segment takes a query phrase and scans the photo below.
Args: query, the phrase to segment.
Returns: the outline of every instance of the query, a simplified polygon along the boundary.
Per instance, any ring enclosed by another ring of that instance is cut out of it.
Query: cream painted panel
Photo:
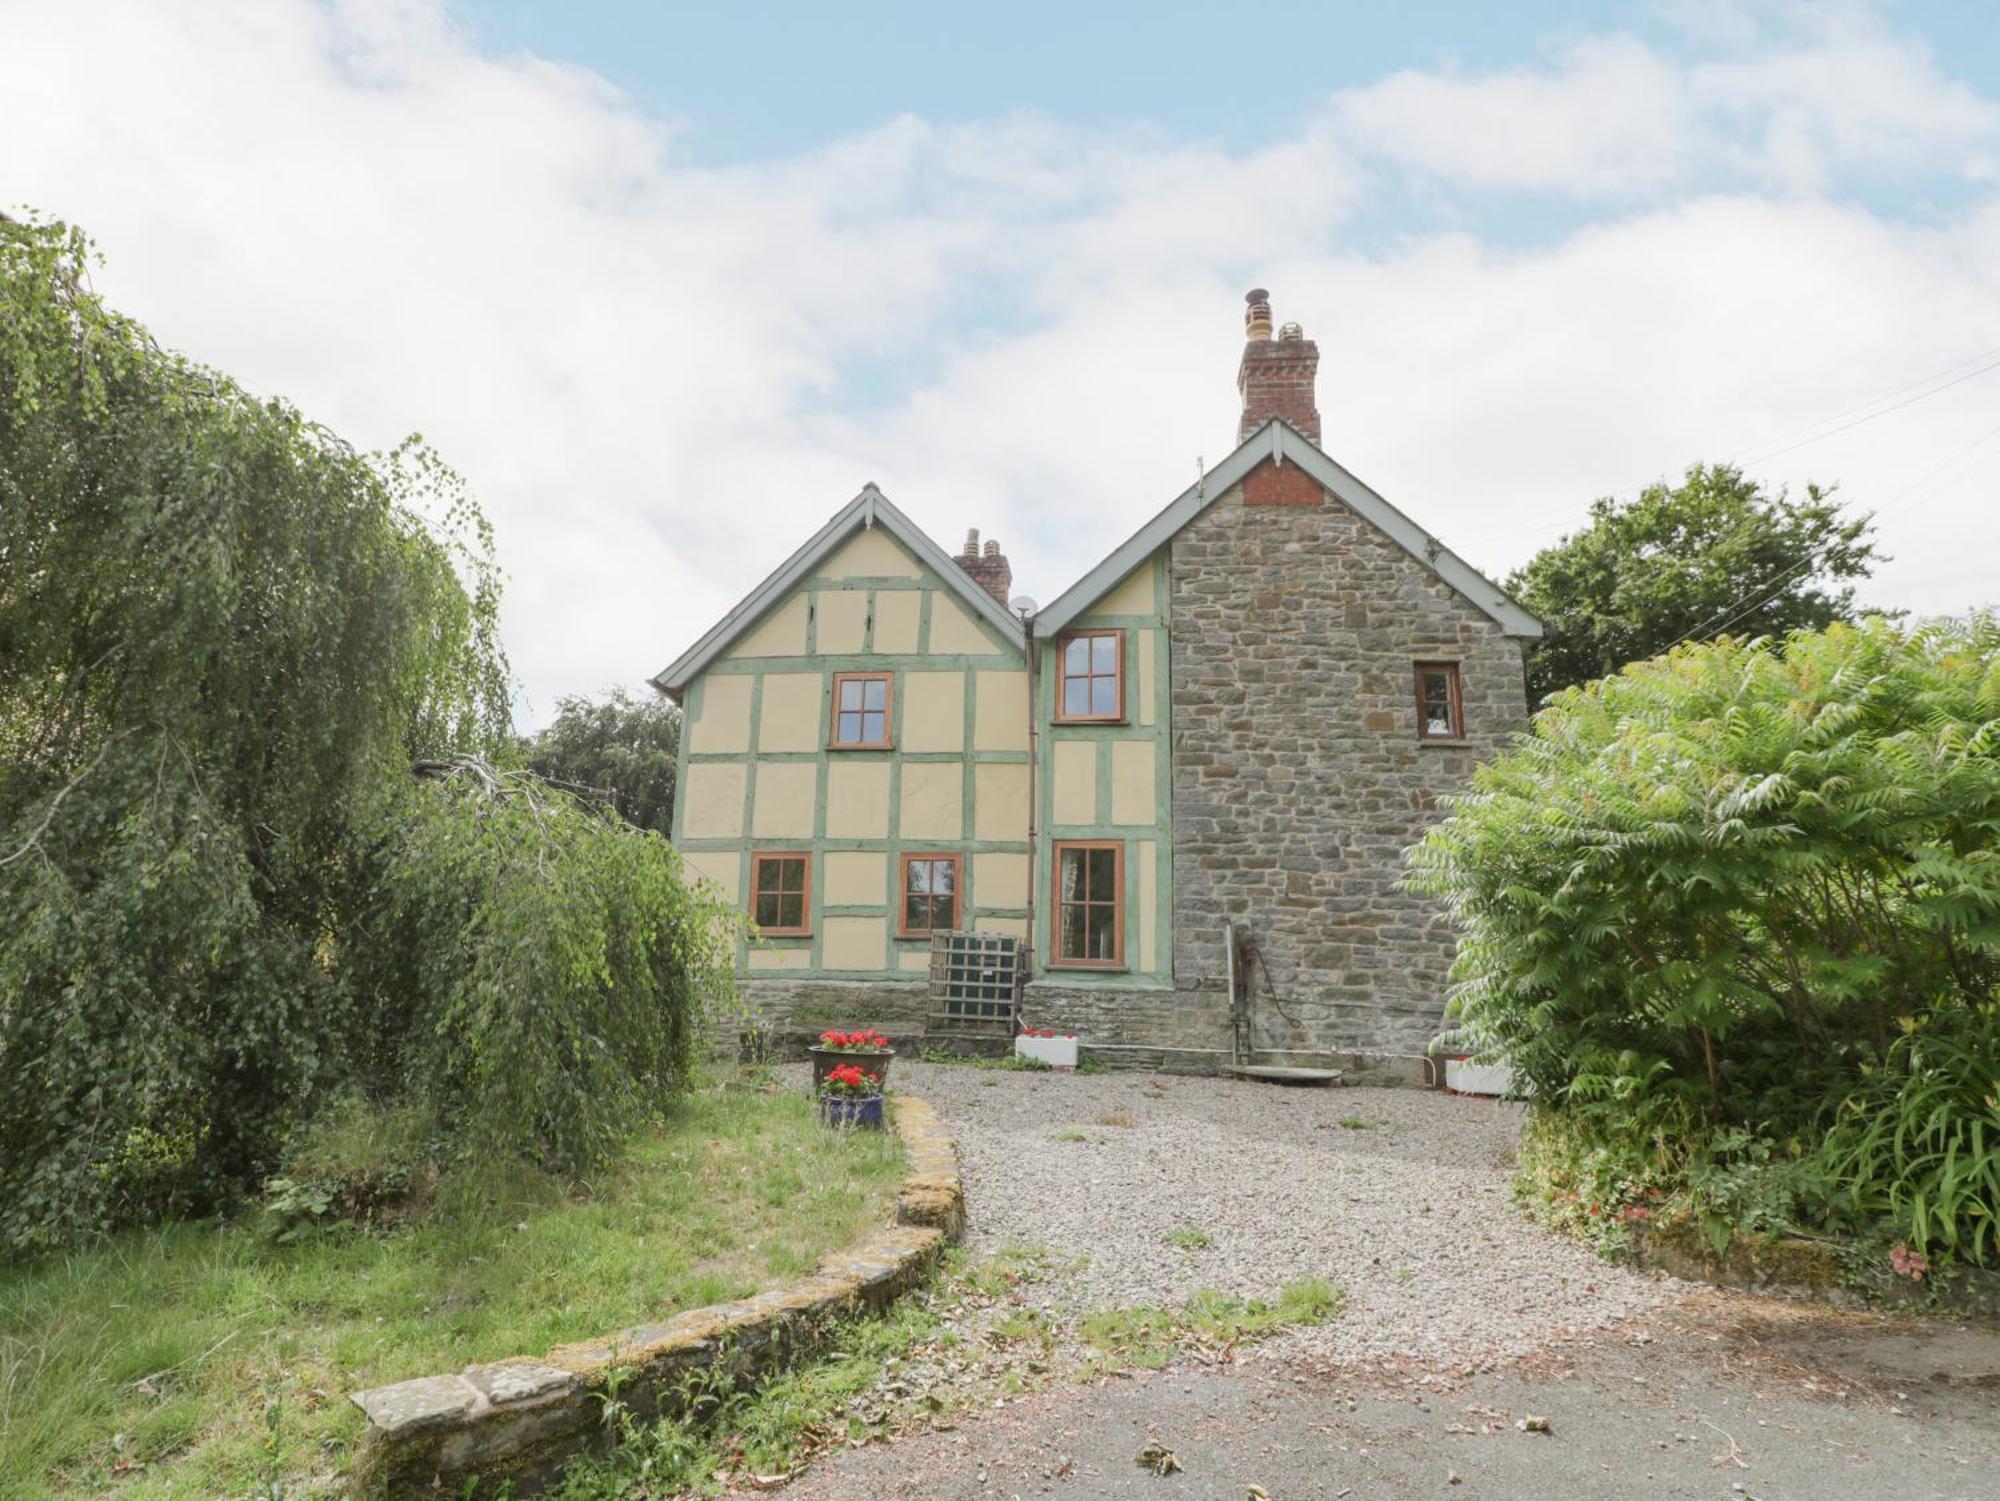
[[[1060,739],[1053,742],[1053,821],[1060,825],[1090,825],[1098,821],[1095,799],[1097,741],[1090,739]]]
[[[714,851],[691,851],[683,853],[683,861],[687,869],[697,876],[713,883],[721,890],[726,900],[733,903],[739,897],[740,857],[736,850],[718,850]]]
[[[886,838],[888,834],[888,812],[889,764],[883,761],[861,762],[837,759],[829,765],[826,834],[834,838]]]
[[[757,766],[752,834],[758,838],[811,838],[814,833],[817,767],[811,763],[766,763]]]
[[[821,968],[827,970],[856,970],[879,971],[886,967],[886,918],[870,916],[830,916],[823,919],[820,955]]]
[[[854,655],[863,651],[866,628],[868,594],[864,589],[822,590],[815,595],[816,620],[814,637],[816,654]]]
[[[906,843],[913,840],[961,840],[964,836],[962,769],[961,763],[903,763],[898,837]]]
[[[1111,742],[1111,821],[1116,824],[1155,824],[1157,813],[1155,798],[1155,743],[1150,740],[1120,740]]]
[[[976,693],[974,743],[977,750],[1027,750],[1029,745],[1027,677],[1025,671],[982,671],[976,674]]]
[[[956,671],[938,672],[908,672],[903,675],[899,748],[914,752],[962,751],[964,735],[964,673]]]
[[[1137,683],[1139,723],[1143,728],[1154,725],[1156,718],[1156,660],[1157,642],[1160,632],[1147,629],[1136,632],[1138,640],[1138,679]]]
[[[915,655],[918,651],[923,589],[890,590],[876,590],[872,650],[879,654]]]
[[[922,577],[922,566],[886,531],[878,528],[869,528],[858,533],[824,562],[817,572],[826,577],[840,579],[863,577]]]
[[[1137,968],[1142,972],[1153,972],[1156,967],[1157,909],[1157,843],[1151,840],[1135,841],[1134,851],[1138,879],[1139,951]]]
[[[805,948],[767,949],[752,948],[748,953],[748,969],[755,970],[795,969],[810,967],[810,950]]]
[[[980,840],[1001,841],[1027,841],[1029,825],[1029,766],[1024,763],[978,764],[975,768],[975,837]]]
[[[897,968],[906,971],[922,972],[929,970],[930,956],[928,946],[919,948],[902,950],[898,957]]]
[[[884,906],[887,899],[887,858],[885,853],[870,851],[829,851],[823,857],[823,879],[819,900],[826,906]]]
[[[1091,610],[1092,614],[1115,615],[1153,615],[1156,611],[1152,560],[1149,558],[1117,585],[1098,600]]]
[[[1024,941],[1027,934],[1026,918],[1018,917],[990,916],[982,914],[975,914],[975,924],[977,931],[1004,934]]]
[[[980,852],[973,855],[973,894],[980,906],[999,908],[1026,907],[1028,899],[1030,860],[1026,853]]]
[[[728,652],[731,658],[804,655],[807,612],[807,597],[801,593],[791,596],[767,615]]]
[[[931,618],[928,650],[933,654],[952,653],[993,654],[998,650],[972,618],[951,595],[939,590],[931,593]]]
[[[821,720],[824,677],[817,673],[773,673],[764,675],[756,748],[761,752],[798,752],[818,750],[823,742]]]
[[[682,828],[683,836],[691,838],[733,837],[741,834],[746,781],[745,766],[740,763],[697,763],[688,767]]]
[[[710,673],[702,679],[700,690],[701,716],[689,724],[689,749],[696,753],[739,753],[749,750],[751,688],[755,679],[747,674]]]

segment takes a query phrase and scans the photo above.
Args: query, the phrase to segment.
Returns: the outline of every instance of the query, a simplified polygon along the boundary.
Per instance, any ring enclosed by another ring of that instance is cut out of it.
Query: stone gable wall
[[[1260,1049],[1420,1053],[1439,1027],[1455,938],[1434,902],[1399,890],[1405,850],[1438,815],[1438,802],[1527,724],[1521,645],[1386,536],[1330,495],[1319,503],[1246,506],[1241,489],[1221,498],[1170,543],[1174,972],[1178,990],[1225,993],[1224,917],[1247,929],[1260,957],[1252,970],[1254,1042]],[[1413,664],[1427,660],[1460,661],[1467,737],[1463,746],[1418,741]]]

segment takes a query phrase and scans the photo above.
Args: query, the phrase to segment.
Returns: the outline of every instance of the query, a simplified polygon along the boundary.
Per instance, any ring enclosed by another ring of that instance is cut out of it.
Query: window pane
[[[861,717],[859,713],[841,712],[836,717],[835,743],[840,744],[852,743],[861,738]]]
[[[1423,688],[1423,695],[1428,704],[1435,705],[1447,702],[1449,693],[1449,678],[1447,673],[1440,671],[1427,671],[1422,674]]]
[[[755,909],[755,918],[760,927],[771,927],[778,926],[779,898],[774,894],[760,894],[757,899]]]
[[[928,895],[931,889],[931,861],[913,860],[907,863],[907,891],[913,894]]]
[[[863,707],[870,710],[883,710],[886,706],[887,681],[877,678],[862,681],[859,685],[863,691]]]
[[[781,916],[780,927],[804,927],[803,895],[801,891],[784,895],[778,898],[778,906]]]
[[[1065,676],[1080,676],[1089,672],[1090,652],[1090,638],[1071,638],[1064,646],[1063,671]]]
[[[1087,915],[1087,957],[1096,960],[1113,960],[1116,953],[1116,936],[1114,930],[1115,907],[1093,903],[1083,910]]]
[[[1089,638],[1092,656],[1092,672],[1099,674],[1113,673],[1117,669],[1118,637],[1105,635]]]
[[[1076,900],[1081,894],[1086,851],[1070,849],[1062,851],[1059,885],[1059,895],[1064,902]]]
[[[956,928],[956,901],[954,895],[946,894],[932,897],[932,925],[933,929],[949,931]]]
[[[1110,677],[1094,677],[1088,680],[1091,686],[1091,714],[1107,716],[1115,715],[1117,711],[1117,679]]]
[[[921,931],[927,927],[927,911],[928,897],[912,894],[905,895],[904,920],[905,928],[912,931]]]
[[[1452,735],[1453,729],[1448,704],[1434,702],[1426,707],[1426,728],[1429,735],[1448,737]]]
[[[1085,677],[1068,677],[1063,682],[1064,695],[1062,711],[1067,716],[1082,716],[1090,713],[1092,679]]]
[[[946,896],[954,895],[956,867],[955,862],[947,860],[931,862],[933,867],[932,876],[932,890],[936,893]]]
[[[1090,852],[1086,897],[1093,902],[1114,902],[1116,898],[1116,852],[1109,850],[1095,850]]]
[[[794,858],[780,861],[780,885],[782,890],[792,892],[803,893],[805,887],[806,863],[804,859]]]
[[[884,713],[869,711],[860,716],[862,728],[861,739],[866,742],[880,742],[886,740],[886,721]]]
[[[1085,933],[1085,907],[1066,904],[1061,911],[1059,957],[1080,959],[1089,957],[1086,946]]]
[[[839,685],[838,708],[842,710],[857,710],[862,707],[862,683],[854,679],[843,679]]]

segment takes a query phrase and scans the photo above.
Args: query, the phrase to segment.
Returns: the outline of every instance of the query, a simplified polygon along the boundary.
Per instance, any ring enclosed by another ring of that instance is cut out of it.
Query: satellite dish
[[[1024,595],[1015,596],[1009,603],[1011,611],[1024,618],[1033,615],[1038,608],[1036,601],[1031,597]]]

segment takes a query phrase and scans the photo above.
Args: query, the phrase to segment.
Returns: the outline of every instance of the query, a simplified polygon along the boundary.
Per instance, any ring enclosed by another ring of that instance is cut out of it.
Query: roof
[[[1511,637],[1540,638],[1543,624],[1479,572],[1281,419],[1273,418],[1257,430],[1232,453],[1033,618],[1036,638],[1047,638],[1067,627],[1099,598],[1264,461],[1297,463],[1321,486],[1379,529],[1495,622]]]
[[[1017,648],[1025,647],[1023,625],[870,482],[852,501],[835,514],[827,524],[710,629],[686,653],[651,679],[652,684],[677,702],[686,686],[770,609],[785,600],[812,573],[816,565],[858,531],[880,525],[932,570],[976,615],[997,629]]]

